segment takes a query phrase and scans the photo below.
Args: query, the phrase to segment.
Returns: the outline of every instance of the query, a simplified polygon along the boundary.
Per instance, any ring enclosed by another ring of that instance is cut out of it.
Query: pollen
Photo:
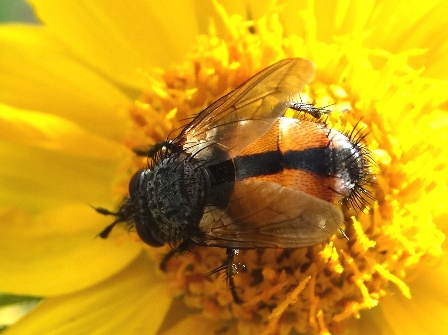
[[[329,334],[344,328],[344,320],[360,316],[360,311],[378,306],[384,296],[397,291],[410,299],[409,278],[422,262],[435,264],[440,256],[444,236],[435,223],[444,205],[441,200],[446,198],[447,163],[446,133],[433,131],[437,125],[448,121],[440,100],[432,98],[441,94],[446,97],[446,89],[437,82],[421,78],[419,71],[411,68],[407,61],[414,53],[394,55],[366,48],[352,37],[342,38],[335,44],[308,43],[299,36],[287,36],[275,14],[251,23],[250,30],[245,19],[239,16],[229,16],[222,10],[223,21],[227,26],[226,33],[220,33],[212,23],[208,34],[199,37],[194,48],[182,63],[161,72],[160,77],[148,79],[149,86],[128,112],[133,125],[125,142],[131,149],[146,147],[176,135],[191,117],[262,69],[279,60],[290,57],[309,58],[316,66],[316,77],[303,91],[302,101],[333,111],[326,123],[341,132],[352,130],[358,122],[367,134],[363,140],[376,162],[375,180],[370,189],[374,199],[364,211],[354,210],[340,203],[346,221],[340,224],[344,234],[338,231],[328,242],[306,248],[242,250],[236,258],[239,273],[235,277],[236,290],[244,302],[235,305],[223,274],[204,275],[221,265],[226,257],[225,248],[199,247],[169,260],[166,272],[160,272],[167,283],[167,291],[174,297],[181,297],[186,305],[213,319],[238,320],[238,329],[264,334],[309,333]],[[135,171],[145,166],[147,160],[130,157],[122,177],[127,181]],[[148,248],[147,252],[159,263],[170,248]],[[382,58],[381,65],[371,63],[372,58]],[[122,195],[128,195],[123,186]]]

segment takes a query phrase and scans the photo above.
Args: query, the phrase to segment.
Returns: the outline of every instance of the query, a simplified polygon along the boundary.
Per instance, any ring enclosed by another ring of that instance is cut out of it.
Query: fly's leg
[[[166,140],[166,141],[161,142],[146,148],[134,148],[133,150],[136,155],[143,157],[154,157],[154,155],[158,152],[162,152],[171,148],[172,148],[173,144],[172,145],[171,141]]]
[[[227,283],[231,292],[233,299],[235,303],[240,304],[244,302],[239,296],[236,291],[236,287],[234,282],[234,278],[237,273],[239,269],[245,269],[245,264],[235,263],[234,258],[239,253],[239,249],[226,248],[227,258],[222,265],[206,274],[207,277],[212,274],[221,272],[225,272]]]
[[[236,291],[236,288],[234,280],[235,275],[238,274],[238,268],[245,265],[237,264],[236,264],[234,260],[235,256],[239,254],[239,249],[232,249],[228,248],[226,251],[227,257],[227,259],[225,263],[226,268],[226,272],[227,282],[231,292],[233,298],[235,303],[240,304],[244,302],[239,296]]]
[[[171,249],[163,258],[159,266],[161,270],[165,272],[166,270],[167,264],[170,259],[174,256],[178,254],[180,254],[190,250],[191,248],[195,243],[191,240],[184,240],[180,245],[175,248]]]
[[[236,291],[236,287],[234,282],[234,278],[237,273],[239,269],[245,269],[245,265],[240,263],[235,263],[234,258],[239,253],[239,249],[226,248],[227,259],[222,265],[206,274],[207,277],[212,274],[221,272],[225,272],[227,283],[230,289],[233,299],[235,303],[240,304],[244,302],[239,296]]]

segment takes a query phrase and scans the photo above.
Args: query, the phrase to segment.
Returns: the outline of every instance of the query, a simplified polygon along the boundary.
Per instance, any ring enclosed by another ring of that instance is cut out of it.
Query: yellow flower
[[[47,333],[58,334],[115,333],[119,334],[244,333],[340,333],[442,333],[447,327],[448,298],[445,266],[433,267],[443,262],[444,236],[448,214],[444,201],[447,192],[448,126],[446,39],[447,2],[396,2],[320,1],[298,4],[293,1],[271,6],[228,4],[225,8],[211,1],[155,3],[145,0],[96,2],[31,0],[44,26],[5,25],[0,28],[0,105],[2,184],[0,216],[0,291],[12,294],[41,296],[45,299],[31,312],[8,329],[4,334]],[[309,248],[290,250],[243,251],[238,259],[250,270],[235,277],[246,303],[235,305],[223,278],[217,275],[203,276],[225,257],[225,250],[213,248],[194,248],[194,252],[171,259],[166,274],[158,270],[158,262],[169,249],[149,249],[133,233],[116,227],[106,241],[95,237],[111,220],[94,212],[88,203],[112,209],[126,193],[130,175],[146,161],[136,158],[131,149],[164,140],[185,118],[197,112],[269,64],[287,57],[305,57],[316,64],[316,78],[305,90],[303,98],[334,110],[329,124],[340,130],[350,130],[358,121],[370,131],[366,143],[378,162],[377,181],[372,187],[377,201],[367,213],[346,212],[346,235],[336,234],[328,243]]]

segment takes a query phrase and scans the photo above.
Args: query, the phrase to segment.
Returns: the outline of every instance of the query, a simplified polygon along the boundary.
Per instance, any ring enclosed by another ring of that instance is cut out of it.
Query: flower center
[[[405,143],[393,129],[395,115],[404,110],[402,106],[389,105],[389,111],[383,110],[387,100],[376,103],[373,99],[374,91],[356,90],[355,79],[364,76],[368,79],[374,70],[365,68],[349,69],[343,52],[336,53],[331,61],[324,57],[315,60],[318,66],[315,80],[306,88],[302,99],[333,110],[328,124],[342,131],[352,129],[359,120],[371,132],[365,142],[375,155],[378,165],[377,180],[372,189],[375,199],[368,211],[360,212],[343,208],[345,219],[344,235],[339,231],[326,243],[300,249],[258,249],[241,251],[235,260],[242,265],[235,279],[237,292],[245,302],[241,305],[235,305],[222,274],[204,275],[223,264],[226,256],[224,249],[198,246],[189,253],[172,258],[168,263],[166,275],[173,296],[182,296],[186,305],[200,309],[207,316],[224,319],[238,318],[244,327],[274,332],[278,329],[294,329],[300,333],[334,331],[340,322],[352,316],[358,316],[360,310],[374,307],[394,285],[407,297],[411,297],[405,275],[423,259],[432,259],[439,256],[443,236],[434,225],[431,212],[424,207],[427,202],[422,199],[437,188],[434,181],[437,176],[428,176],[412,168],[413,152],[424,138],[411,139]],[[280,59],[290,57],[302,57],[308,53],[306,43],[297,36],[285,36],[276,16],[260,19],[251,30],[241,17],[225,18],[229,28],[226,36],[220,39],[212,30],[208,35],[199,37],[195,48],[184,63],[169,70],[144,93],[128,113],[135,125],[126,142],[132,148],[142,148],[164,140],[171,133],[175,135],[183,120],[195,114],[260,70]],[[316,44],[312,55],[326,54],[336,46]],[[135,171],[145,166],[147,160],[132,158],[128,170]],[[158,262],[161,258],[160,250],[147,248]],[[404,89],[393,78],[389,78],[393,90]],[[360,54],[358,62],[362,64],[369,61],[367,56]],[[416,111],[405,116],[410,118],[416,116]]]

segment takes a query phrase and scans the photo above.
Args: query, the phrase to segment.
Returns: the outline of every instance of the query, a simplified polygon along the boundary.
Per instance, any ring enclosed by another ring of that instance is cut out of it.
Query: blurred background
[[[0,23],[9,22],[29,22],[36,23],[37,21],[34,16],[31,7],[23,0],[0,0]]]
[[[38,301],[38,299],[34,297],[21,297],[2,294],[0,287],[0,332],[8,327],[7,326],[13,323],[33,308]],[[36,24],[37,22],[30,6],[23,0],[0,0],[0,24],[16,22],[26,22]]]

